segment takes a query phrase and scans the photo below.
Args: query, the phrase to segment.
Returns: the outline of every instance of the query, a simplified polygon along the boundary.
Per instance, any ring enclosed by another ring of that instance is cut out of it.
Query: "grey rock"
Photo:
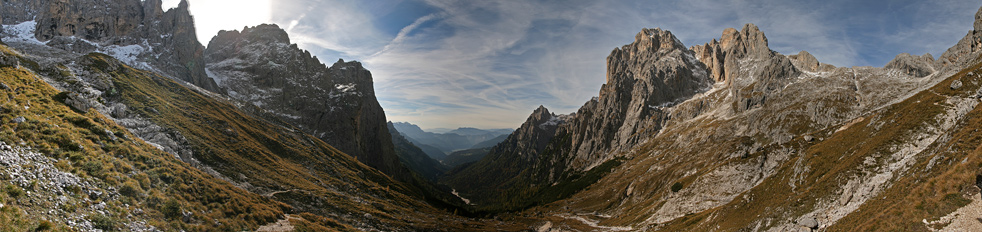
[[[982,50],[982,23],[982,8],[980,8],[976,15],[974,25],[974,30],[970,31],[954,46],[945,51],[938,59],[939,64],[946,66],[962,67],[974,61],[977,56],[976,53]]]
[[[817,229],[819,225],[818,221],[814,218],[803,218],[805,219],[801,219],[798,221],[798,225],[800,225],[804,227],[813,229]]]
[[[805,141],[810,142],[815,141],[815,138],[813,136],[809,135],[805,135],[803,138]]]
[[[662,109],[710,88],[714,82],[704,65],[697,60],[694,52],[688,49],[669,31],[646,28],[636,35],[633,43],[614,49],[607,58],[607,82],[601,87],[600,96],[587,102],[575,113],[567,115],[554,115],[541,106],[533,112],[522,126],[495,147],[480,161],[448,179],[452,186],[463,193],[477,197],[478,204],[508,200],[512,199],[495,199],[493,186],[512,181],[543,186],[550,184],[568,174],[583,170],[613,158],[616,150],[634,146],[640,139],[657,133],[666,114]],[[733,44],[728,46],[766,47],[766,42],[745,40],[741,36],[726,41]],[[484,173],[497,173],[502,177],[475,181]],[[748,29],[748,33],[756,39],[766,39]],[[520,171],[531,175],[519,175]],[[515,186],[512,188],[524,188],[527,186]],[[751,49],[755,55],[759,52]]]
[[[907,53],[903,53],[898,55],[883,67],[887,69],[895,69],[914,77],[925,77],[935,72],[934,64],[936,63],[932,56],[929,53],[922,56],[915,56]]]
[[[963,84],[960,80],[955,80],[950,84],[950,88],[953,90],[955,90],[961,88]]]
[[[980,10],[976,13],[975,17],[974,28],[975,31],[982,31],[982,8],[980,8]]]
[[[114,141],[117,140],[115,133],[107,129],[104,129],[104,132],[107,137]]]
[[[74,92],[67,93],[67,98],[64,100],[67,105],[78,111],[83,112],[87,112],[91,108],[98,104],[87,98],[78,93]]]
[[[409,178],[408,169],[402,166],[396,153],[386,123],[385,115],[375,96],[372,74],[358,62],[347,62],[339,60],[329,67],[308,52],[298,48],[296,44],[291,44],[286,32],[277,25],[264,24],[253,27],[247,27],[240,31],[222,31],[212,38],[205,52],[205,58],[209,70],[224,88],[228,90],[231,98],[252,104],[276,115],[282,120],[298,127],[303,131],[321,139],[341,151],[396,178]]]
[[[127,113],[128,108],[125,104],[117,103],[113,104],[110,110],[110,115],[117,118],[125,118],[128,116]]]
[[[182,0],[177,7],[164,12],[161,8],[161,0],[75,0],[71,1],[57,0],[10,0],[5,2],[0,11],[5,23],[12,24],[36,19],[38,25],[34,35],[38,40],[47,42],[51,46],[78,53],[86,53],[94,49],[90,45],[79,40],[83,39],[104,45],[117,45],[121,46],[136,45],[148,47],[154,52],[145,52],[137,57],[138,61],[147,63],[171,77],[184,81],[214,92],[222,92],[204,70],[203,52],[204,48],[197,40],[193,18],[190,14],[187,0]]]
[[[11,56],[7,56],[6,54],[0,53],[0,67],[19,67],[20,63],[19,61],[20,60],[15,57]]]
[[[96,45],[84,41],[78,37],[59,36],[53,38],[45,44],[51,47],[59,48],[64,50],[83,54],[95,51],[97,49]]]
[[[22,116],[19,116],[15,118],[11,121],[14,123],[22,123],[26,122],[26,118]]]

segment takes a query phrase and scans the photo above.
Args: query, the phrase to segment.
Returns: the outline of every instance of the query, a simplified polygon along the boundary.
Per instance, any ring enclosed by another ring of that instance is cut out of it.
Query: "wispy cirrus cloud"
[[[819,2],[766,0],[616,1],[554,1],[548,0],[514,1],[396,0],[361,1],[326,0],[284,0],[272,5],[271,20],[288,29],[292,40],[328,62],[338,58],[361,60],[374,73],[376,93],[390,120],[414,122],[425,128],[469,126],[492,128],[517,127],[540,103],[559,113],[571,113],[597,93],[605,78],[605,58],[613,48],[632,42],[635,34],[643,27],[659,27],[671,31],[688,46],[702,44],[719,37],[724,28],[740,28],[746,23],[753,23],[766,33],[772,49],[787,55],[806,49],[823,62],[841,66],[866,65],[881,66],[901,52],[920,54],[931,52],[937,56],[971,29],[973,16],[979,4],[970,0],[905,1],[861,1],[835,0]]]

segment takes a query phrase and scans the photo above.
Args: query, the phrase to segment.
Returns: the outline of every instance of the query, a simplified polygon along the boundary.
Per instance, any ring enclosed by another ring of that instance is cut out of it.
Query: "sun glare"
[[[246,26],[253,26],[269,22],[271,18],[271,4],[270,0],[189,0],[190,10],[195,19],[197,35],[203,45],[207,45],[208,41],[221,30],[240,30]],[[166,9],[177,7],[181,0],[164,0],[162,6]]]

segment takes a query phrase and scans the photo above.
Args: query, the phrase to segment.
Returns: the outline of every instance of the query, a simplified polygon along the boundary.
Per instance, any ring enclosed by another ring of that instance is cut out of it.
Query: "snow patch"
[[[101,47],[96,51],[106,54],[115,58],[133,67],[143,69],[151,70],[153,68],[145,62],[139,61],[139,56],[148,51],[149,51],[148,46],[135,44],[133,45],[127,45],[125,46],[113,45]]]
[[[10,42],[29,43],[33,44],[44,45],[44,43],[36,39],[35,36],[36,25],[37,25],[36,21],[32,20],[33,21],[26,21],[19,24],[13,25],[3,25],[3,33],[11,36],[9,37],[5,37],[2,39],[6,42]]]
[[[550,119],[547,121],[539,125],[539,128],[544,129],[547,127],[557,126],[558,125],[564,123],[564,121],[561,117],[554,115],[552,115]]]
[[[352,92],[356,90],[356,84],[352,83],[348,83],[350,84],[336,84],[335,87],[337,89],[344,93]]]

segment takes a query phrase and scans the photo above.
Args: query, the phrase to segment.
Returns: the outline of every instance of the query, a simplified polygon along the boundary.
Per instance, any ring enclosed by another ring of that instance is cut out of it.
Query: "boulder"
[[[808,228],[813,229],[817,229],[819,225],[818,221],[814,218],[808,217],[810,218],[805,218],[801,219],[798,221],[798,225]]]
[[[963,84],[960,80],[955,80],[950,84],[950,88],[953,90],[955,90],[961,88]]]

